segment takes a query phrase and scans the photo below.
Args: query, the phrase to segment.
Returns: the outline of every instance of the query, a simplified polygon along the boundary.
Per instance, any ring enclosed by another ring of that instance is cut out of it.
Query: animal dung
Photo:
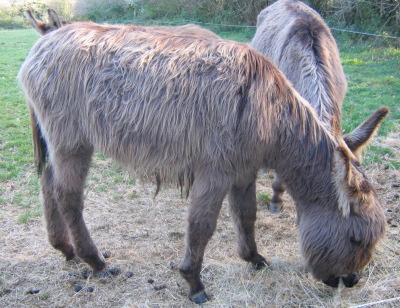
[[[128,278],[130,278],[134,276],[134,273],[130,271],[129,271],[125,273],[125,276]]]
[[[112,254],[111,253],[110,251],[107,251],[103,252],[103,257],[106,259],[110,258]]]
[[[40,292],[40,290],[38,289],[31,289],[27,291],[27,294],[36,294]]]
[[[159,286],[154,286],[154,290],[158,291],[163,289],[166,288],[166,285],[161,285]]]

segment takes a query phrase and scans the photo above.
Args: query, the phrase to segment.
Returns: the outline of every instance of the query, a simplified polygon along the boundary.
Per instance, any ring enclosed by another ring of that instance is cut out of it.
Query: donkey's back
[[[228,169],[238,161],[245,160],[242,153],[234,150],[239,129],[247,129],[243,110],[248,99],[251,75],[256,67],[263,67],[256,61],[269,62],[245,44],[170,34],[136,26],[102,26],[91,23],[75,23],[42,36],[32,49],[20,72],[20,80],[35,115],[48,144],[50,153],[67,148],[73,149],[82,144],[87,144],[140,173],[152,174],[156,173],[172,179],[183,174],[190,174],[195,166],[203,161],[218,160]]]

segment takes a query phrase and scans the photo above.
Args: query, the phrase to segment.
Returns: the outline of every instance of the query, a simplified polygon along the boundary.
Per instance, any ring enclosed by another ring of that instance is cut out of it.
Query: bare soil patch
[[[188,200],[181,198],[179,189],[164,188],[154,200],[154,184],[133,184],[126,173],[115,174],[115,168],[110,161],[96,158],[87,186],[86,195],[85,218],[95,242],[101,251],[109,251],[108,264],[121,270],[119,275],[103,278],[90,276],[85,278],[86,265],[65,261],[61,254],[49,246],[42,216],[32,219],[25,223],[18,223],[17,219],[23,210],[12,202],[12,194],[27,189],[18,183],[5,184],[3,197],[6,201],[0,216],[0,307],[196,307],[187,298],[188,287],[177,271],[183,252]],[[236,251],[236,239],[225,202],[219,218],[217,229],[207,248],[204,261],[202,275],[208,293],[213,299],[203,307],[348,307],[400,297],[400,171],[376,165],[366,168],[366,172],[376,188],[387,215],[388,224],[387,235],[358,285],[350,289],[342,288],[334,289],[314,280],[304,267],[297,240],[296,214],[293,202],[286,193],[284,211],[277,214],[269,212],[266,205],[259,203],[256,234],[260,252],[271,262],[271,267],[258,271],[238,258]],[[387,138],[378,138],[374,144],[389,146],[400,159],[399,134],[395,133]],[[259,176],[257,192],[271,194],[271,176],[264,174]],[[376,307],[399,307],[400,301],[384,303]],[[76,287],[82,287],[81,291],[76,292]],[[105,171],[114,170],[112,175]],[[32,172],[27,176],[37,176]]]

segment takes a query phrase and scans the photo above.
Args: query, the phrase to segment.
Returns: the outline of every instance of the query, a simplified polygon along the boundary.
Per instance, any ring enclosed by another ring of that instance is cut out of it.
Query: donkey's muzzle
[[[352,287],[356,284],[357,284],[360,279],[360,274],[358,273],[353,273],[346,276],[332,276],[328,279],[323,281],[326,285],[337,288],[341,279],[346,287]]]

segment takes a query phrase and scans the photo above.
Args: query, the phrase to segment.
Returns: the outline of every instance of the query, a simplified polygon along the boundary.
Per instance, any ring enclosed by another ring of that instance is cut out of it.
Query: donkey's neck
[[[329,194],[332,194],[333,184],[332,178],[333,160],[335,142],[327,129],[316,117],[315,113],[307,106],[300,101],[297,107],[302,112],[294,112],[288,116],[282,116],[286,121],[282,120],[278,126],[277,140],[272,157],[274,157],[273,166],[277,173],[286,185],[289,192],[295,200],[310,201],[315,201]]]

